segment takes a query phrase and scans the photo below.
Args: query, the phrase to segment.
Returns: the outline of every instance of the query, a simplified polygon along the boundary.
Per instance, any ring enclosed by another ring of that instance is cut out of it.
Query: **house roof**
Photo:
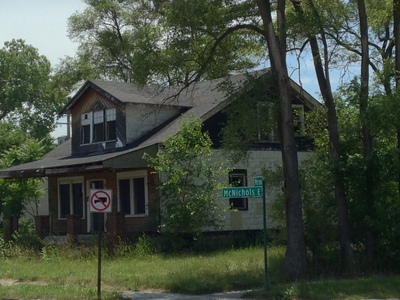
[[[179,124],[184,115],[190,113],[204,121],[219,111],[226,105],[224,92],[219,89],[219,85],[224,79],[200,82],[194,84],[186,89],[172,88],[139,87],[129,83],[95,80],[91,80],[86,82],[59,114],[67,113],[79,100],[87,90],[94,89],[117,104],[126,103],[134,103],[156,105],[173,105],[189,108],[186,112],[151,134],[143,137],[126,147],[93,154],[77,155],[71,155],[71,140],[67,141],[44,156],[40,160],[0,170],[0,178],[13,178],[44,177],[54,174],[59,174],[73,172],[80,172],[98,169],[105,169],[113,166],[113,160],[123,157],[134,152],[142,153],[152,148],[157,148],[159,144],[179,130]],[[313,107],[320,106],[320,103],[303,90],[295,83],[291,81],[294,92],[300,94],[308,106]],[[244,73],[228,78],[234,84],[239,83],[246,78]]]

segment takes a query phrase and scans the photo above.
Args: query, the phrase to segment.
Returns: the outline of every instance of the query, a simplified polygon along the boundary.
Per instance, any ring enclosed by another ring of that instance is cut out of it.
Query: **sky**
[[[0,0],[0,42],[2,47],[6,41],[14,39],[23,39],[28,44],[38,49],[39,53],[46,56],[54,66],[65,56],[73,56],[78,45],[68,38],[67,27],[68,17],[78,11],[83,11],[85,7],[85,3],[81,0]]]

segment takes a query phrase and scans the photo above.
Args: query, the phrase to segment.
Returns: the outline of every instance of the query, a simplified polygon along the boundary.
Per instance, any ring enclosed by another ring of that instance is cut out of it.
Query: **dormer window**
[[[91,112],[81,114],[81,144],[88,144],[116,140],[116,111],[115,107],[110,109],[107,109]]]

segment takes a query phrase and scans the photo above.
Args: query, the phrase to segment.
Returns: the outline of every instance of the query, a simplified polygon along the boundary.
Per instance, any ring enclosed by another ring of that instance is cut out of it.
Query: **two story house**
[[[60,113],[60,115],[70,114],[72,138],[47,154],[40,160],[0,170],[0,178],[13,178],[46,177],[48,181],[48,198],[49,216],[40,216],[45,234],[88,233],[99,230],[111,229],[120,234],[130,233],[153,232],[157,230],[159,224],[160,200],[158,186],[160,182],[160,175],[150,171],[143,157],[144,152],[154,156],[165,139],[174,134],[179,128],[180,119],[189,113],[201,119],[205,130],[209,132],[217,149],[220,145],[218,133],[226,120],[224,109],[228,104],[225,93],[217,87],[222,80],[199,82],[182,91],[180,88],[140,87],[129,83],[94,80],[86,81]],[[241,198],[233,199],[224,199],[217,199],[225,206],[230,205],[236,209],[227,213],[223,231],[262,229],[262,200]],[[252,176],[260,176],[260,167],[266,163],[280,163],[281,159],[279,144],[275,141],[267,141],[268,146],[257,147],[251,152],[247,162],[238,163],[230,174],[226,174],[226,186],[233,182],[240,182],[244,185],[252,185]],[[92,213],[89,208],[90,189],[106,189],[112,191],[112,213]],[[291,81],[294,108],[300,113],[299,122],[304,122],[304,113],[320,106],[318,102],[298,86],[295,82]],[[231,83],[240,85],[245,77],[244,73],[228,78]],[[299,151],[299,160],[305,159],[309,155],[310,151]],[[105,228],[98,228],[98,224],[106,224]],[[102,218],[104,222],[98,222],[98,218]]]

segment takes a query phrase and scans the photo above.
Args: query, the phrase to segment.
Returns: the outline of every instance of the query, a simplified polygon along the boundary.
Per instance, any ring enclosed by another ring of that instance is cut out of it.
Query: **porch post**
[[[77,243],[78,239],[78,235],[80,232],[80,216],[75,214],[70,214],[66,216],[67,218],[67,238],[68,242],[73,243]]]
[[[34,215],[35,224],[36,234],[39,238],[43,238],[49,235],[50,233],[50,216],[48,215],[36,215],[35,217]]]
[[[10,241],[12,238],[13,233],[18,230],[18,217],[16,216],[12,216],[10,217],[4,218],[4,229],[5,229],[4,233],[4,237],[5,241]]]
[[[108,238],[110,243],[112,247],[118,245],[119,241],[124,239],[125,237],[125,214],[122,212],[110,212],[112,213],[108,213],[107,218],[106,227],[108,234]]]

